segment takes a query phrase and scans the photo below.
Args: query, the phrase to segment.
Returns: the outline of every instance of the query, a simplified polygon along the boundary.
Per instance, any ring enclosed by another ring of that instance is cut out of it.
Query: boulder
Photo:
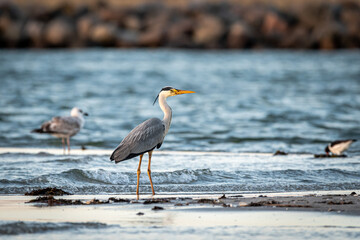
[[[135,47],[138,45],[139,33],[135,31],[127,30],[120,30],[119,32],[118,30],[116,46],[119,47]]]
[[[210,48],[217,47],[219,46],[220,39],[222,38],[225,32],[225,28],[223,24],[220,19],[215,16],[205,14],[201,14],[201,15],[197,17],[194,29],[193,38],[193,40],[197,45]]]
[[[168,13],[166,12],[161,12],[163,13],[155,14],[148,14],[146,18],[143,20],[143,24],[145,28],[145,30],[139,34],[138,44],[141,46],[146,47],[155,47],[162,46],[164,45],[165,35],[170,17]]]
[[[171,24],[168,28],[166,32],[166,44],[171,47],[190,47],[193,45],[191,37],[192,37],[194,23],[192,19],[186,18],[181,18]]]
[[[77,33],[79,40],[83,42],[87,42],[89,40],[92,28],[97,22],[96,17],[92,15],[89,14],[79,18],[76,24]]]
[[[67,20],[63,18],[58,18],[49,22],[45,27],[44,34],[44,38],[45,44],[49,47],[69,47],[74,39],[75,31],[71,23]]]
[[[117,29],[114,25],[106,23],[99,23],[94,26],[91,30],[90,34],[90,38],[91,42],[98,46],[114,46],[116,42],[117,38]]]
[[[25,25],[24,30],[24,34],[26,35],[30,42],[30,46],[34,47],[39,48],[43,47],[43,40],[42,36],[44,27],[44,23],[38,21],[30,20]]]
[[[288,25],[286,21],[283,19],[276,13],[272,11],[269,11],[265,14],[261,30],[262,33],[267,36],[274,36],[279,35],[284,36],[286,33],[288,29]]]
[[[230,27],[227,38],[227,46],[230,48],[248,48],[252,46],[255,38],[253,33],[249,26],[246,23],[241,21],[236,21],[238,22],[233,23]]]
[[[341,21],[345,26],[347,30],[347,35],[345,40],[344,38],[344,43],[345,47],[354,48],[360,48],[360,5],[358,5],[349,3],[345,5],[344,5],[343,9],[341,13]]]
[[[125,28],[134,31],[139,31],[142,27],[142,22],[137,16],[133,15],[129,15],[125,17],[122,23]]]
[[[315,44],[312,38],[311,37],[310,31],[303,26],[298,26],[291,31],[284,37],[281,40],[280,47],[285,48],[302,49],[306,49],[313,48],[314,44]]]
[[[327,22],[316,27],[313,32],[313,40],[315,41],[318,48],[326,50],[341,48],[343,47],[342,44],[342,39],[345,34],[346,34],[346,30],[344,26],[341,24],[337,22],[331,21],[333,22]]]
[[[22,38],[22,25],[19,21],[10,19],[10,18],[5,15],[1,16],[0,17],[0,46],[9,47],[13,48],[18,46]]]
[[[164,39],[164,30],[161,28],[152,28],[145,31],[146,32],[141,32],[139,35],[138,42],[139,46],[146,47],[157,47],[163,45]]]

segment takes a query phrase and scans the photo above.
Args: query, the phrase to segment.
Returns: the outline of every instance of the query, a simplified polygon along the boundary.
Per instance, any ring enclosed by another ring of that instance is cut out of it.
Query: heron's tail
[[[30,132],[33,133],[48,133],[46,132],[41,128],[37,129],[34,129]]]
[[[122,161],[127,160],[127,156],[129,155],[129,151],[124,145],[120,144],[113,152],[110,158],[111,161],[115,161],[115,163],[117,163]]]
[[[143,154],[148,151],[137,153],[130,153],[129,147],[128,147],[125,145],[120,144],[114,151],[110,157],[110,158],[111,161],[115,161],[115,163],[118,163],[135,157]]]

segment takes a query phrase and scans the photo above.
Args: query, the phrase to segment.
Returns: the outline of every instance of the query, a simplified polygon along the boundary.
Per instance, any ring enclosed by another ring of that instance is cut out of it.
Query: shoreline
[[[182,194],[156,195],[154,198],[149,195],[140,195],[140,199],[137,202],[135,194],[127,195],[78,195],[54,196],[53,198],[57,200],[64,200],[81,203],[72,205],[52,205],[47,201],[43,202],[27,203],[31,200],[37,199],[40,196],[4,195],[0,195],[0,203],[1,215],[0,220],[5,221],[39,221],[43,218],[50,222],[55,221],[73,221],[77,222],[85,219],[81,216],[90,210],[99,215],[100,222],[103,217],[108,218],[103,215],[103,211],[113,210],[116,211],[120,210],[128,213],[134,215],[140,212],[171,212],[196,211],[207,212],[216,210],[218,212],[251,212],[255,211],[274,212],[314,212],[322,214],[331,212],[343,215],[349,215],[360,216],[360,197],[358,194],[360,190],[350,190],[348,191],[331,191],[292,193],[273,193],[251,194],[192,194]],[[64,212],[72,216],[72,211],[79,213],[70,219],[64,218]],[[109,199],[118,199],[122,201],[117,202]],[[63,213],[59,215],[59,209]]]

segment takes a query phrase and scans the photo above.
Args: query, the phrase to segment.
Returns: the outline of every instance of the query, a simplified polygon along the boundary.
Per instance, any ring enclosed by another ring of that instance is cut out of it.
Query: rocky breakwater
[[[224,3],[202,4],[190,4],[185,7],[174,7],[158,4],[147,4],[134,7],[117,7],[101,3],[94,6],[74,6],[67,4],[53,8],[42,6],[17,6],[10,1],[0,2],[0,48],[60,48],[107,47],[163,47],[186,48],[224,49],[275,48],[306,49],[325,49],[360,48],[360,1],[352,0],[337,3],[319,2],[299,4],[295,7],[279,8],[263,4],[243,5]]]

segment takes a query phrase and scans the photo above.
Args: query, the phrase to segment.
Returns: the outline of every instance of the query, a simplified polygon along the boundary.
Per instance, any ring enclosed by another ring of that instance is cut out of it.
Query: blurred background
[[[66,47],[77,48],[98,46],[103,47],[158,47],[224,49],[273,48],[308,49],[323,49],[360,48],[360,2],[356,0],[301,0],[297,1],[275,0],[230,0],[226,1],[212,0],[159,0],[155,1],[139,0],[76,0],[72,1],[60,0],[0,0],[0,47],[7,48],[45,48]]]
[[[61,148],[61,140],[53,137],[29,133],[56,115],[69,115],[72,107],[77,106],[90,114],[83,129],[71,139],[72,149],[114,149],[132,128],[149,118],[163,115],[157,104],[151,105],[163,86],[196,91],[196,93],[169,98],[168,102],[173,110],[172,126],[160,150],[190,151],[158,154],[152,163],[153,177],[157,190],[163,193],[172,192],[201,193],[341,190],[360,189],[360,141],[354,143],[346,153],[350,157],[321,159],[301,153],[322,154],[329,142],[340,139],[360,139],[360,1],[356,0],[274,0],[192,1],[188,0],[158,1],[133,0],[83,1],[0,0],[0,147],[33,148]],[[0,153],[0,194],[21,194],[35,187],[55,186],[77,194],[132,193],[136,185],[136,159],[116,165],[109,161],[109,156],[76,155],[24,154],[20,153]],[[273,153],[278,150],[296,154],[287,157],[236,153]],[[140,186],[150,193],[147,175],[143,173],[141,182],[148,184]],[[191,151],[205,151],[202,155]]]
[[[360,2],[356,0],[304,0],[300,1],[268,0],[199,1],[183,0],[174,1],[116,0],[103,1],[87,0],[65,1],[20,0],[6,1],[0,0],[0,7],[0,115],[0,147],[60,147],[60,140],[46,136],[30,134],[30,130],[57,115],[68,115],[73,105],[82,108],[90,113],[84,128],[72,141],[75,148],[114,148],[133,127],[150,117],[163,117],[158,105],[152,106],[152,102],[162,87],[167,86],[197,91],[197,93],[168,99],[174,111],[172,128],[162,148],[168,150],[251,152],[273,152],[280,150],[297,153],[322,153],[329,142],[337,139],[360,138],[360,53]],[[360,152],[358,142],[350,149],[350,153]]]

